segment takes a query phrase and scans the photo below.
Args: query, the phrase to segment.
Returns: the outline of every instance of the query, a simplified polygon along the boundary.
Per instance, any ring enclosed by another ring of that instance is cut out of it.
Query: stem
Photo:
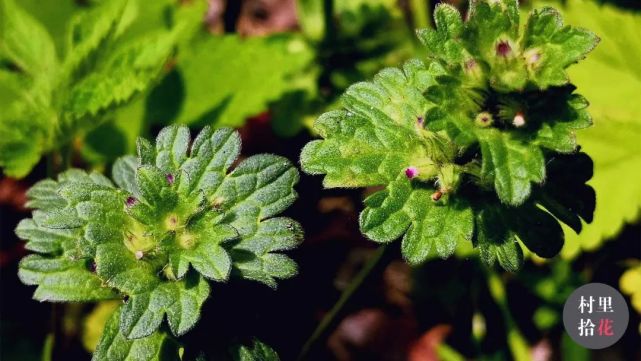
[[[486,273],[488,286],[491,295],[501,311],[504,320],[506,325],[508,346],[515,361],[531,361],[530,351],[527,342],[516,325],[509,311],[505,288],[501,279],[493,270],[488,269]]]
[[[372,257],[363,267],[360,271],[353,279],[329,312],[323,318],[312,334],[304,344],[297,360],[301,361],[305,359],[310,351],[319,340],[325,336],[330,329],[330,326],[334,325],[339,321],[338,317],[344,307],[383,257],[387,247],[384,245],[378,248]]]
[[[334,0],[325,0],[323,1],[324,31],[325,29],[324,39],[327,44],[332,44],[335,37],[334,11]]]
[[[415,28],[420,29],[431,27],[429,19],[430,7],[430,0],[410,0],[410,3],[409,3]]]

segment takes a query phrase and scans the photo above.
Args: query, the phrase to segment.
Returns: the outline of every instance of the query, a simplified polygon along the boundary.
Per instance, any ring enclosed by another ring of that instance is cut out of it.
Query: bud
[[[504,57],[508,57],[512,52],[512,48],[509,44],[508,42],[503,40],[498,43],[496,47],[496,52],[497,56]]]
[[[474,121],[477,126],[482,127],[487,127],[492,125],[494,121],[492,114],[488,112],[480,112],[476,117]]]
[[[513,119],[513,125],[518,128],[519,127],[523,127],[526,123],[526,121],[523,113],[519,111],[520,112],[517,112]]]
[[[523,56],[527,65],[532,66],[536,65],[539,61],[541,57],[541,54],[539,50],[535,48],[536,49],[530,49],[524,52]]]
[[[173,175],[171,174],[167,174],[166,177],[167,182],[171,185],[174,183],[174,179],[175,180]]]
[[[443,192],[440,190],[438,190],[431,195],[431,199],[435,202],[441,199]]]
[[[138,260],[142,259],[144,255],[143,251],[139,250],[135,252],[135,258]]]
[[[408,179],[412,179],[418,176],[419,172],[417,168],[412,166],[409,167],[405,169],[405,174]]]
[[[135,197],[131,196],[126,199],[126,205],[127,207],[131,207],[135,205],[137,203],[137,199]]]
[[[424,124],[424,117],[422,116],[418,116],[417,119],[417,124],[422,127]]]

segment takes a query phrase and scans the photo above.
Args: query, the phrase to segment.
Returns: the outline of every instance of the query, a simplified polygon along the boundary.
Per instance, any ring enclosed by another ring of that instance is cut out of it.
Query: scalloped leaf
[[[95,352],[92,358],[93,361],[109,360],[130,361],[176,361],[180,360],[178,343],[169,336],[166,332],[162,331],[156,332],[149,336],[136,339],[127,339],[120,331],[120,320],[123,307],[119,307],[112,315],[107,322]]]
[[[389,184],[386,190],[373,194],[364,201],[366,207],[360,216],[360,222],[361,231],[369,238],[378,242],[389,242],[404,234],[401,248],[404,258],[411,264],[419,264],[425,262],[430,256],[437,256],[444,259],[450,257],[460,241],[470,241],[473,233],[473,215],[472,210],[463,199],[453,197],[447,202],[433,202],[432,197],[434,189],[410,181],[405,176],[401,176],[394,182]]]
[[[32,265],[39,254],[27,257],[20,269],[24,282],[39,286],[35,295],[44,299],[62,298],[67,291],[76,300],[98,296],[81,293],[110,291],[110,297],[125,296],[120,326],[126,338],[144,338],[156,331],[166,316],[171,332],[178,337],[195,325],[200,316],[200,309],[211,291],[208,280],[226,281],[232,273],[241,277],[261,281],[275,288],[277,280],[296,275],[296,264],[280,252],[295,247],[303,239],[299,223],[287,218],[273,217],[287,208],[298,196],[293,188],[299,178],[298,172],[286,158],[268,154],[249,157],[228,173],[240,150],[239,133],[229,129],[213,130],[207,127],[198,135],[191,146],[188,127],[171,126],[161,130],[155,145],[143,139],[138,140],[139,158],[125,157],[115,162],[112,173],[119,188],[104,176],[75,169],[59,174],[58,181],[46,180],[38,183],[28,193],[30,206],[36,207],[32,219],[23,220],[15,232],[28,241],[27,248],[59,257],[54,260],[68,268],[49,266],[55,273],[48,276],[46,264],[39,268]],[[59,296],[44,288],[62,290]]]
[[[33,298],[39,301],[62,302],[86,302],[117,298],[118,294],[111,288],[106,286],[101,279],[89,270],[88,260],[82,259],[74,261],[65,257],[53,258],[47,258],[37,255],[31,255],[26,257],[20,262],[18,275],[21,281],[27,285],[37,285]]]

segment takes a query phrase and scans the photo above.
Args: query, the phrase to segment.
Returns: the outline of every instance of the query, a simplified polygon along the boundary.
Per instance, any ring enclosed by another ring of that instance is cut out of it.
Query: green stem
[[[506,325],[508,346],[515,361],[531,361],[530,351],[527,342],[514,321],[510,313],[507,301],[506,291],[503,282],[497,274],[493,270],[489,269],[486,271],[488,287],[491,295],[498,306],[501,312]]]
[[[429,19],[430,13],[430,0],[410,0],[410,7],[412,16],[414,23],[414,28],[421,29],[430,27],[430,23]]]
[[[386,246],[380,246],[370,260],[367,262],[342,293],[339,299],[328,313],[323,318],[312,334],[304,344],[297,360],[301,361],[306,359],[307,356],[316,343],[318,341],[325,336],[330,329],[330,327],[334,325],[339,321],[338,317],[344,307],[374,269],[382,258],[386,250]]]

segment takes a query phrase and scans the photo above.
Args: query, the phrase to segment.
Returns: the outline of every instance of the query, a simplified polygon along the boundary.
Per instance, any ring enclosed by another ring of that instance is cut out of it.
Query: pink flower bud
[[[408,179],[412,179],[416,177],[419,173],[418,169],[415,167],[411,166],[405,169],[405,174]]]
[[[506,57],[512,52],[512,48],[511,47],[507,41],[501,41],[497,44],[496,49],[497,56]]]
[[[139,250],[135,252],[135,258],[138,260],[142,259],[144,255],[143,251]]]
[[[175,180],[173,175],[171,174],[167,174],[166,177],[167,181],[170,185],[174,183],[174,179]]]
[[[525,125],[526,123],[525,117],[524,116],[522,112],[517,112],[513,119],[513,125],[516,127],[521,127]]]
[[[135,197],[131,196],[126,199],[126,205],[127,207],[131,207],[135,205],[137,203],[137,199]]]

